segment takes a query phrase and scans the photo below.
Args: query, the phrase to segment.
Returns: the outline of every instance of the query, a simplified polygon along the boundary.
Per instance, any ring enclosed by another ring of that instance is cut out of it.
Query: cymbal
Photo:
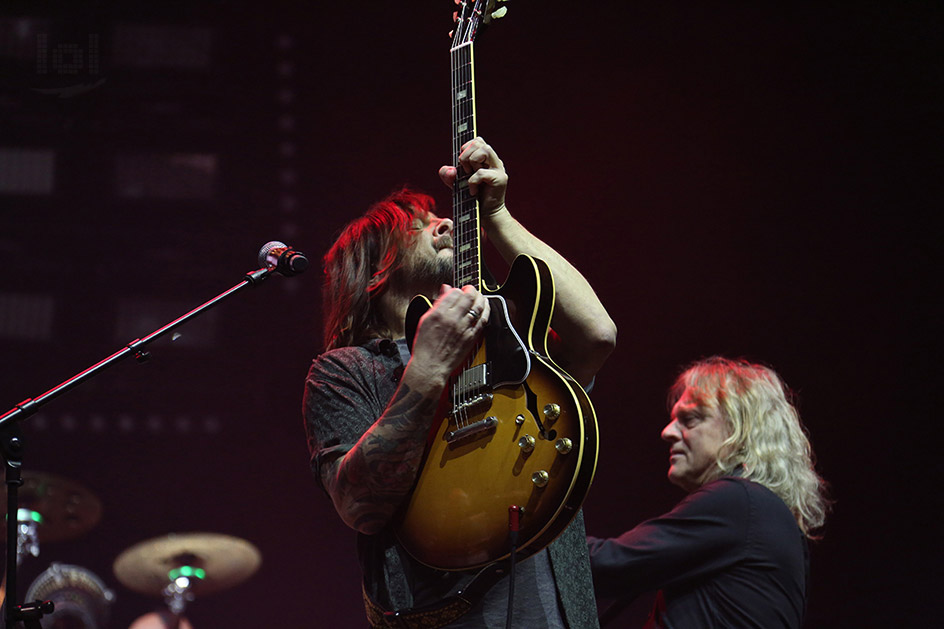
[[[19,508],[29,510],[40,514],[37,530],[40,542],[52,542],[70,539],[83,535],[97,525],[102,516],[102,504],[98,497],[81,484],[66,478],[48,473],[24,471],[22,475],[23,485],[18,489]],[[5,505],[7,492],[6,487],[2,485],[0,492]],[[0,539],[6,539],[4,527]]]
[[[246,540],[222,534],[194,532],[168,535],[140,542],[121,553],[113,564],[114,573],[118,580],[128,588],[143,594],[160,597],[172,580],[171,571],[187,567],[190,575],[201,569],[204,578],[192,577],[190,589],[197,597],[232,587],[250,577],[261,565],[261,555],[257,548]]]

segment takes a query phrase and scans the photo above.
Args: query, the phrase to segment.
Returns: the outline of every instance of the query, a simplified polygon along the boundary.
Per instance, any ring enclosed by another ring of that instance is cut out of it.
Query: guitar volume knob
[[[535,445],[536,441],[534,437],[530,435],[524,435],[518,440],[518,445],[522,452],[526,454],[534,450]]]
[[[559,405],[555,403],[546,404],[543,410],[544,414],[546,420],[551,421],[558,419],[561,413],[561,410]]]

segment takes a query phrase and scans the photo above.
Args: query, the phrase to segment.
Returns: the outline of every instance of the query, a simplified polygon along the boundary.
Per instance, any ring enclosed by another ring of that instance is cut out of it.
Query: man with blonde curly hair
[[[714,357],[694,363],[679,376],[669,392],[670,419],[661,436],[670,446],[668,480],[690,494],[669,512],[612,539],[588,538],[595,589],[600,597],[619,599],[604,615],[604,622],[644,591],[659,590],[647,627],[801,627],[805,609],[808,574],[808,541],[824,523],[828,502],[825,496],[825,484],[814,469],[812,448],[786,385],[772,369],[741,360]]]

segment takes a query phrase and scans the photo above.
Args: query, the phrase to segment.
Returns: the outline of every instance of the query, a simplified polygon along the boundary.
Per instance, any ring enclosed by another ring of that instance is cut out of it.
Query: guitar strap
[[[502,562],[496,562],[480,570],[462,590],[435,605],[391,611],[385,609],[372,600],[362,585],[362,592],[368,620],[373,629],[433,629],[446,626],[456,621],[482,600],[483,596],[507,573]]]

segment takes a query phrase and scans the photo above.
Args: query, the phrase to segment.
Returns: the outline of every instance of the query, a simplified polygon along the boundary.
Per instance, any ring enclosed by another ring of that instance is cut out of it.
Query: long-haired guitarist
[[[325,257],[324,314],[325,353],[315,359],[306,382],[304,409],[313,475],[330,497],[343,522],[358,532],[358,547],[368,619],[374,627],[503,627],[505,622],[509,587],[507,578],[488,570],[436,570],[416,560],[399,544],[395,529],[398,515],[409,498],[422,463],[428,437],[450,378],[481,339],[488,320],[499,315],[477,288],[448,285],[453,281],[453,220],[437,216],[432,198],[406,188],[373,205],[366,214],[347,225]],[[510,213],[504,201],[508,177],[495,150],[479,137],[462,147],[458,165],[468,177],[469,192],[480,200],[481,224],[489,241],[509,263],[521,253],[543,260],[552,271],[556,287],[550,350],[553,360],[580,384],[587,387],[615,346],[616,327],[586,279],[563,257],[524,228]],[[514,625],[521,627],[597,627],[597,621],[582,519],[580,514],[552,544],[517,564],[514,588]],[[433,304],[420,320],[410,349],[406,342],[404,320],[412,297],[424,294]],[[456,180],[457,168],[444,165],[439,175],[450,188]],[[456,496],[442,496],[444,510]]]

